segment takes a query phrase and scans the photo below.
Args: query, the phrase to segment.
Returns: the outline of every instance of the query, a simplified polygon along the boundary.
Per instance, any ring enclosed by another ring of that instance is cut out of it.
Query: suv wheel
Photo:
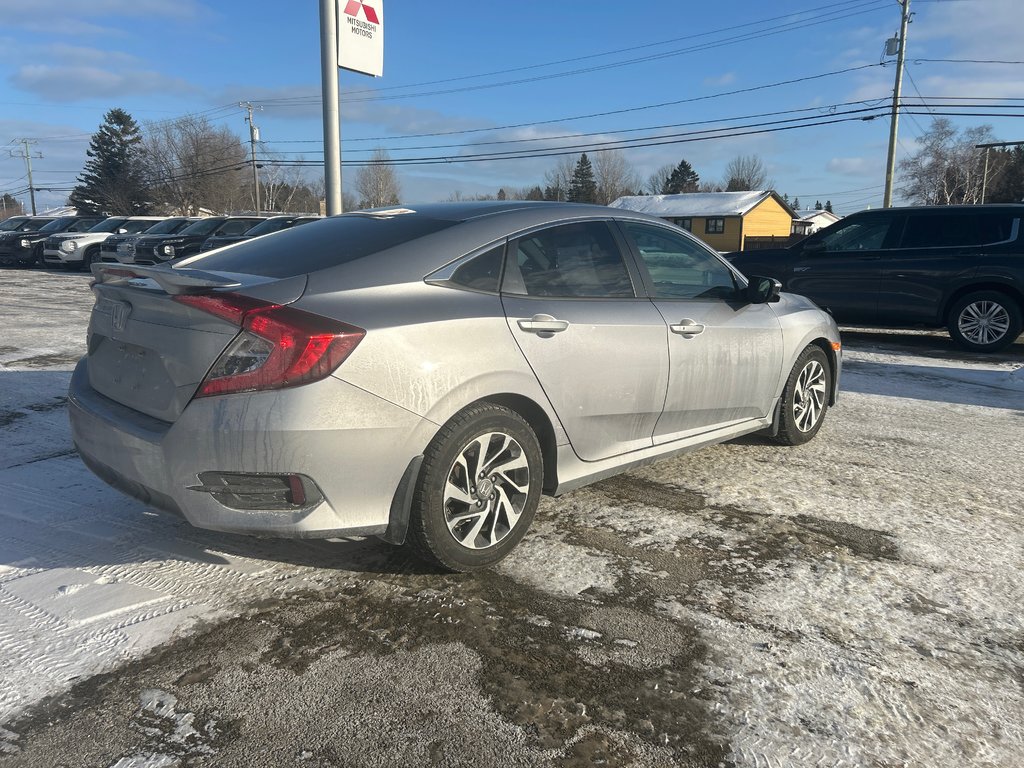
[[[87,272],[90,271],[92,263],[96,260],[99,254],[99,249],[98,245],[93,247],[87,248],[84,254],[83,259],[80,265],[80,269]]]
[[[473,571],[493,565],[505,557],[522,538],[536,512],[543,482],[543,461],[538,441],[531,427],[514,411],[498,405],[483,403],[463,410],[444,426],[427,448],[413,501],[407,543],[418,556],[451,571]]]
[[[1022,329],[1021,309],[1014,300],[1005,294],[997,291],[979,291],[962,297],[951,308],[948,323],[949,332],[954,341],[968,350],[984,352],[998,351],[1012,344],[1020,334]]]

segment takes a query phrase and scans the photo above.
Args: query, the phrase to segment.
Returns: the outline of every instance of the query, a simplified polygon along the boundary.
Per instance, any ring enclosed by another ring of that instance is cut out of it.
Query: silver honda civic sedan
[[[559,203],[489,202],[375,210],[345,214],[160,267],[93,264],[95,301],[88,332],[88,355],[78,364],[69,389],[73,439],[86,465],[110,485],[205,529],[296,538],[377,535],[447,569],[468,571],[488,566],[505,557],[527,531],[542,493],[555,496],[626,469],[749,433],[762,432],[787,446],[803,443],[815,436],[837,395],[842,359],[839,332],[831,317],[804,297],[780,293],[776,280],[743,276],[693,236],[660,220],[624,210]]]

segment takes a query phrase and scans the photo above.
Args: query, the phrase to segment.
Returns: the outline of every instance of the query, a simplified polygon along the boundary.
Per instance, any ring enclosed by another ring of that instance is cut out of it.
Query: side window
[[[498,246],[476,257],[457,268],[450,278],[449,282],[472,290],[497,293],[498,289],[502,264],[504,257],[504,246]]]
[[[249,220],[232,220],[225,223],[216,234],[220,236],[235,236],[243,234],[257,223]]]
[[[882,249],[886,244],[886,239],[895,219],[891,217],[869,217],[850,222],[830,230],[821,236],[820,240],[828,252],[844,252]]]
[[[503,290],[513,293],[524,293],[529,296],[614,298],[635,296],[631,280],[614,237],[604,222],[585,222],[558,226],[518,239],[512,246],[508,266],[509,273]]]
[[[902,248],[931,248],[956,247],[979,244],[979,238],[977,216],[973,214],[937,214],[933,215],[909,215],[902,241]]]
[[[1015,218],[1009,213],[985,213],[978,216],[980,244],[989,244],[1005,242],[1013,237]]]
[[[657,298],[703,299],[732,299],[736,297],[737,288],[732,271],[715,255],[699,244],[667,230],[643,224],[627,223],[624,228],[636,247],[651,277]]]

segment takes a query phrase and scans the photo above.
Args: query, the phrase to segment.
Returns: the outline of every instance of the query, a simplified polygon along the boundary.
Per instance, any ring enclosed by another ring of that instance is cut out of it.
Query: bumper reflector
[[[189,490],[211,494],[216,501],[227,508],[240,511],[294,511],[316,505],[323,499],[322,493],[311,479],[303,475],[295,474],[248,474],[210,471],[198,474],[201,485],[189,486]]]

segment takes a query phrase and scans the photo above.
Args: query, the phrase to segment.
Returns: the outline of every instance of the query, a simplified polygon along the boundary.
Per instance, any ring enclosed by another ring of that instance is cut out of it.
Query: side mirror
[[[826,252],[826,246],[823,240],[819,239],[804,242],[802,250],[804,254],[822,254]]]
[[[746,297],[749,303],[754,304],[774,303],[780,301],[781,282],[773,278],[754,276],[751,277],[746,289]]]
[[[118,234],[127,234],[128,230],[124,228],[120,228],[115,232]]]

